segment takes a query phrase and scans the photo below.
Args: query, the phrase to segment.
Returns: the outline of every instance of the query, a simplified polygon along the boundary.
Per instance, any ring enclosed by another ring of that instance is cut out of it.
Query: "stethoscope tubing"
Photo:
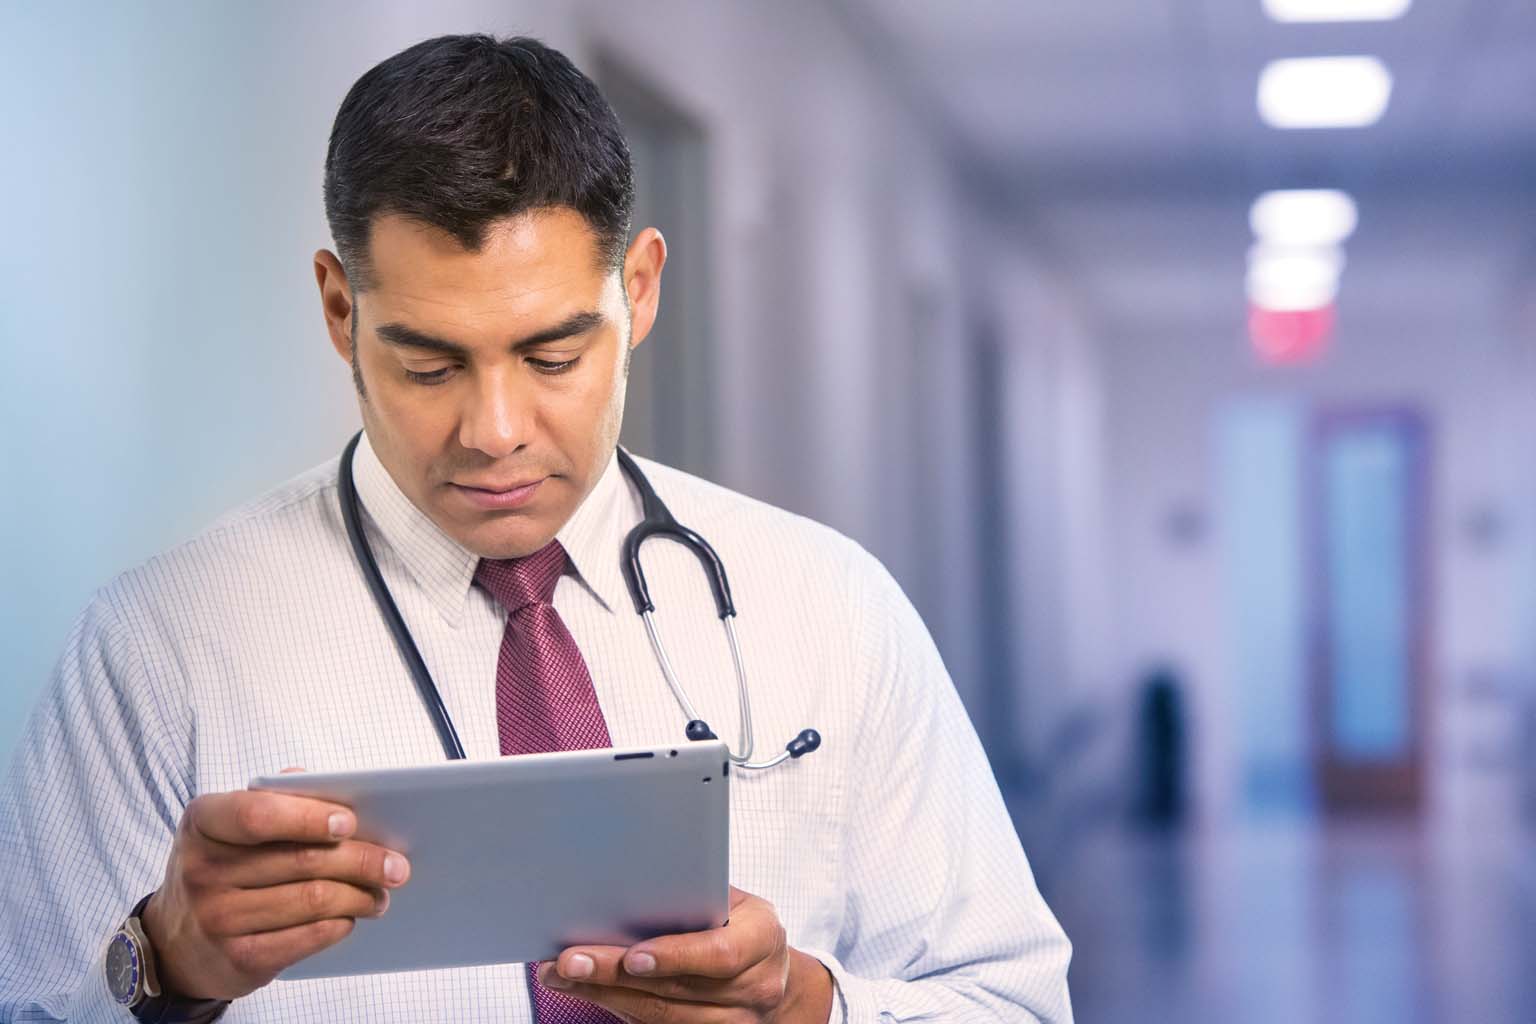
[[[640,467],[622,447],[615,451],[623,471],[642,498],[643,520],[625,537],[621,566],[630,595],[641,618],[667,684],[688,719],[687,737],[692,740],[717,738],[709,727],[697,714],[674,671],[653,617],[655,608],[639,557],[642,544],[653,536],[667,536],[692,550],[704,567],[729,646],[737,682],[742,751],[727,753],[732,763],[743,769],[764,770],[818,749],[821,739],[815,729],[805,729],[773,759],[753,763],[754,735],[745,669],[733,621],[737,615],[724,567],[716,551],[700,534],[678,523],[656,493]],[[353,554],[379,610],[433,722],[446,756],[452,761],[467,757],[444,701],[383,578],[364,531],[352,470],[355,451],[363,434],[360,430],[347,444],[341,456],[338,474],[338,500]]]
[[[466,759],[465,751],[440,694],[383,578],[362,527],[359,502],[352,473],[353,455],[362,435],[361,430],[349,442],[343,452],[338,477],[338,495],[345,527],[356,559],[370,590],[433,722],[448,760]]]

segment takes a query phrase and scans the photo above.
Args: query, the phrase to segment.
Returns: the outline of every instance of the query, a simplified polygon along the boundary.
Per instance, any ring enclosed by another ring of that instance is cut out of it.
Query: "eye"
[[[556,375],[567,372],[579,362],[579,356],[565,361],[553,361],[531,358],[527,361],[539,372],[548,375]]]
[[[415,383],[426,385],[434,385],[444,383],[450,371],[450,367],[444,367],[433,371],[421,372],[404,369],[404,373],[408,379]]]

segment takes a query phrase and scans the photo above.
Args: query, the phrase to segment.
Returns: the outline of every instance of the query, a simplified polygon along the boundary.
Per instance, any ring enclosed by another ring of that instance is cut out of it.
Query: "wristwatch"
[[[105,955],[105,971],[108,988],[114,999],[128,1009],[135,1019],[146,1024],[202,1024],[216,1020],[229,1004],[229,1000],[209,999],[186,999],[164,991],[160,985],[155,970],[153,951],[141,922],[141,915],[153,893],[142,898],[109,941]]]

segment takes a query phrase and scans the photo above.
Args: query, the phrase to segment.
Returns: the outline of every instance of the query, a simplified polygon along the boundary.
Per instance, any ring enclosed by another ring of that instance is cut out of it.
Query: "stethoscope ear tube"
[[[681,543],[694,553],[706,571],[715,602],[718,616],[723,619],[735,616],[736,612],[722,563],[712,547],[696,532],[675,522],[660,522],[646,521],[637,525],[625,539],[623,552],[626,583],[638,614],[646,614],[655,610],[639,555],[643,542],[654,536],[668,536]]]
[[[725,619],[736,614],[726,573],[722,561],[709,543],[697,532],[678,523],[654,490],[631,456],[622,448],[616,448],[616,455],[626,476],[635,486],[641,498],[643,520],[626,536],[623,546],[622,568],[626,583],[637,613],[643,615],[655,610],[640,559],[640,549],[646,540],[658,535],[671,537],[692,551],[705,569],[720,619]]]
[[[739,753],[728,751],[729,762],[743,769],[762,770],[815,751],[822,744],[819,732],[806,728],[776,756],[764,762],[752,762],[754,738],[749,691],[739,645],[733,624],[736,613],[725,569],[716,551],[699,533],[678,523],[634,460],[622,447],[615,449],[619,463],[641,498],[643,520],[625,537],[621,566],[636,612],[641,616],[664,678],[688,720],[686,735],[691,740],[715,740],[716,733],[696,712],[676,676],[653,617],[654,609],[639,553],[644,542],[654,536],[669,536],[693,552],[705,570],[729,644],[737,685],[742,749]]]

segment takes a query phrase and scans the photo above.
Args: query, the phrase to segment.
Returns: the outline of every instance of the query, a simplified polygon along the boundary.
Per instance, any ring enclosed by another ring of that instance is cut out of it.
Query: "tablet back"
[[[729,767],[724,743],[711,741],[669,746],[562,752],[374,771],[275,775],[253,779],[251,786],[329,799],[353,807],[358,817],[357,837],[400,851],[411,859],[412,879],[391,894],[391,906],[380,919],[359,919],[350,937],[284,971],[279,977],[291,979],[552,959],[563,949],[576,944],[629,945],[644,938],[719,927],[728,909]]]

